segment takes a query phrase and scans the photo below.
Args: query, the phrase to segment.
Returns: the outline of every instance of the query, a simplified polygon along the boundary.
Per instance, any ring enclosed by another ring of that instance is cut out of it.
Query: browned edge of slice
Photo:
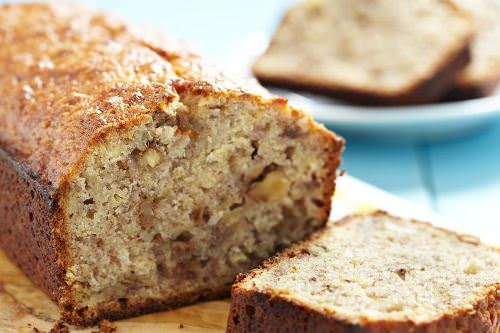
[[[312,308],[298,302],[286,299],[281,296],[270,291],[261,291],[244,289],[239,285],[245,281],[261,274],[263,270],[283,260],[287,260],[307,251],[307,244],[321,237],[324,230],[312,235],[306,240],[265,261],[261,266],[247,273],[239,275],[231,290],[231,303],[226,333],[283,332],[320,333],[324,332],[347,333],[404,333],[408,332],[421,333],[500,333],[500,284],[493,286],[487,295],[472,305],[472,309],[464,309],[451,314],[444,314],[438,319],[431,322],[419,324],[409,321],[371,321],[367,319],[359,323],[352,323],[347,320],[336,317],[334,313]],[[346,224],[360,216],[360,214],[354,214],[343,219],[332,226]],[[373,215],[392,217],[384,211],[376,211]],[[460,235],[449,230],[438,228],[451,235],[460,237]],[[412,219],[412,223],[430,224]]]
[[[274,77],[261,72],[254,71],[254,73],[262,84],[271,87],[281,87],[301,90],[321,94],[330,97],[336,98],[360,105],[408,105],[432,103],[440,100],[449,90],[458,74],[470,63],[471,55],[468,40],[461,49],[451,55],[444,61],[440,69],[436,71],[433,76],[415,84],[412,88],[403,92],[392,95],[388,94],[377,94],[369,91],[355,90],[344,87],[331,85],[326,83],[322,84],[310,82],[305,78],[297,77],[293,79],[289,78]]]
[[[219,290],[207,290],[203,292],[197,292],[185,294],[175,299],[156,298],[147,298],[139,300],[130,301],[126,299],[122,299],[101,304],[97,308],[87,309],[85,310],[68,308],[62,315],[63,320],[78,327],[89,327],[97,324],[103,319],[113,321],[161,311],[172,310],[180,307],[189,305],[201,301],[206,301],[224,298],[228,296],[229,292],[228,288],[224,288]]]
[[[408,332],[431,333],[437,332],[442,333],[497,333],[499,328],[498,315],[500,300],[498,293],[494,290],[483,299],[473,305],[473,310],[463,310],[452,315],[446,314],[434,322],[418,325],[410,321],[389,321],[366,322],[359,324],[354,324],[335,318],[334,314],[318,311],[301,304],[285,300],[279,296],[258,292],[251,292],[233,288],[227,333],[278,332],[292,332],[315,333],[327,332],[352,333],[399,333]]]
[[[500,73],[498,76],[484,81],[472,83],[458,83],[445,95],[444,100],[447,101],[454,101],[472,99],[480,98],[490,96],[494,91],[500,82]]]

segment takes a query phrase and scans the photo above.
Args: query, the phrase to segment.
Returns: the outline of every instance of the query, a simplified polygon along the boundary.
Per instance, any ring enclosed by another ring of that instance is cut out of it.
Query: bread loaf
[[[333,225],[268,261],[260,268],[239,277],[239,281],[233,286],[228,328],[228,333],[281,332],[406,333],[414,332],[425,333],[499,333],[500,326],[500,249],[483,245],[474,237],[455,234],[424,223],[393,217],[381,212],[370,215],[355,215]]]
[[[401,1],[397,0],[308,0],[299,2],[286,13],[267,50],[254,64],[253,69],[259,80],[266,84],[304,89],[318,92],[359,104],[412,104],[433,102],[442,98],[449,90],[458,74],[469,61],[469,44],[473,34],[471,19],[448,0]]]
[[[226,294],[236,274],[251,267],[275,251],[323,226],[328,216],[342,141],[300,111],[289,106],[285,99],[270,96],[260,87],[235,82],[180,44],[126,25],[117,20],[71,4],[0,4],[0,245],[27,275],[59,304],[65,320],[84,326],[103,318],[114,319],[171,307]]]

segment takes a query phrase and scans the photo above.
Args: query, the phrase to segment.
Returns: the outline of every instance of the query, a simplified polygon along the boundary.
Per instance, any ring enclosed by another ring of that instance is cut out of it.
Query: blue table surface
[[[492,232],[500,233],[500,122],[496,122],[474,135],[453,141],[434,143],[383,144],[356,140],[347,138],[347,149],[344,155],[344,166],[349,174],[424,207],[432,209],[460,223],[473,224],[479,221],[491,224]],[[229,53],[246,38],[258,31],[272,32],[286,8],[295,1],[291,0],[264,0],[242,1],[228,0],[138,1],[110,0],[104,1],[89,0],[83,1],[86,5],[112,12],[129,20],[152,27],[189,42],[194,48],[210,57],[222,67]]]

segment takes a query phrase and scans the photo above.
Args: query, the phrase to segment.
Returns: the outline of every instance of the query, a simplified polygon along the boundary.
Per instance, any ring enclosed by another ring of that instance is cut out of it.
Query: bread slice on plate
[[[0,245],[14,262],[59,304],[65,320],[79,324],[89,324],[103,318],[114,319],[167,308],[228,294],[237,272],[245,271],[284,246],[301,239],[326,223],[343,141],[281,98],[272,97],[261,88],[236,82],[178,43],[139,31],[113,18],[68,3],[0,4]]]
[[[299,3],[288,11],[276,32],[266,52],[254,62],[253,70],[258,79],[267,84],[292,87],[321,92],[339,98],[362,104],[410,104],[432,102],[441,98],[449,89],[456,75],[469,62],[469,45],[473,32],[471,19],[448,0],[432,0],[410,1],[386,0],[379,1],[365,0],[308,0]]]
[[[451,98],[462,99],[482,97],[491,94],[498,84],[500,80],[500,1],[496,0],[455,0],[459,6],[470,13],[473,17],[477,32],[476,36],[472,43],[471,52],[472,61],[458,77],[456,81],[456,85],[450,94]]]
[[[231,308],[228,320],[228,332],[283,332],[404,333],[408,332],[431,333],[498,333],[500,328],[500,250],[480,243],[475,237],[456,234],[421,222],[393,217],[383,212],[351,216],[338,223],[330,225],[307,240],[294,246],[264,263],[261,267],[239,277],[232,290]]]

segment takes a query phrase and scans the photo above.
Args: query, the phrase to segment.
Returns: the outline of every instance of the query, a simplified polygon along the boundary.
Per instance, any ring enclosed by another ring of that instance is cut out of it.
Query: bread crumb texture
[[[230,284],[235,275],[269,255],[278,247],[288,245],[322,224],[323,188],[319,183],[329,172],[324,160],[318,159],[324,148],[316,143],[317,137],[307,131],[307,119],[299,119],[247,102],[186,95],[166,113],[160,109],[144,124],[113,135],[95,148],[80,172],[71,183],[66,212],[69,223],[70,246],[73,262],[66,275],[82,303],[90,305],[112,299],[169,295]],[[296,126],[295,139],[285,130]]]

